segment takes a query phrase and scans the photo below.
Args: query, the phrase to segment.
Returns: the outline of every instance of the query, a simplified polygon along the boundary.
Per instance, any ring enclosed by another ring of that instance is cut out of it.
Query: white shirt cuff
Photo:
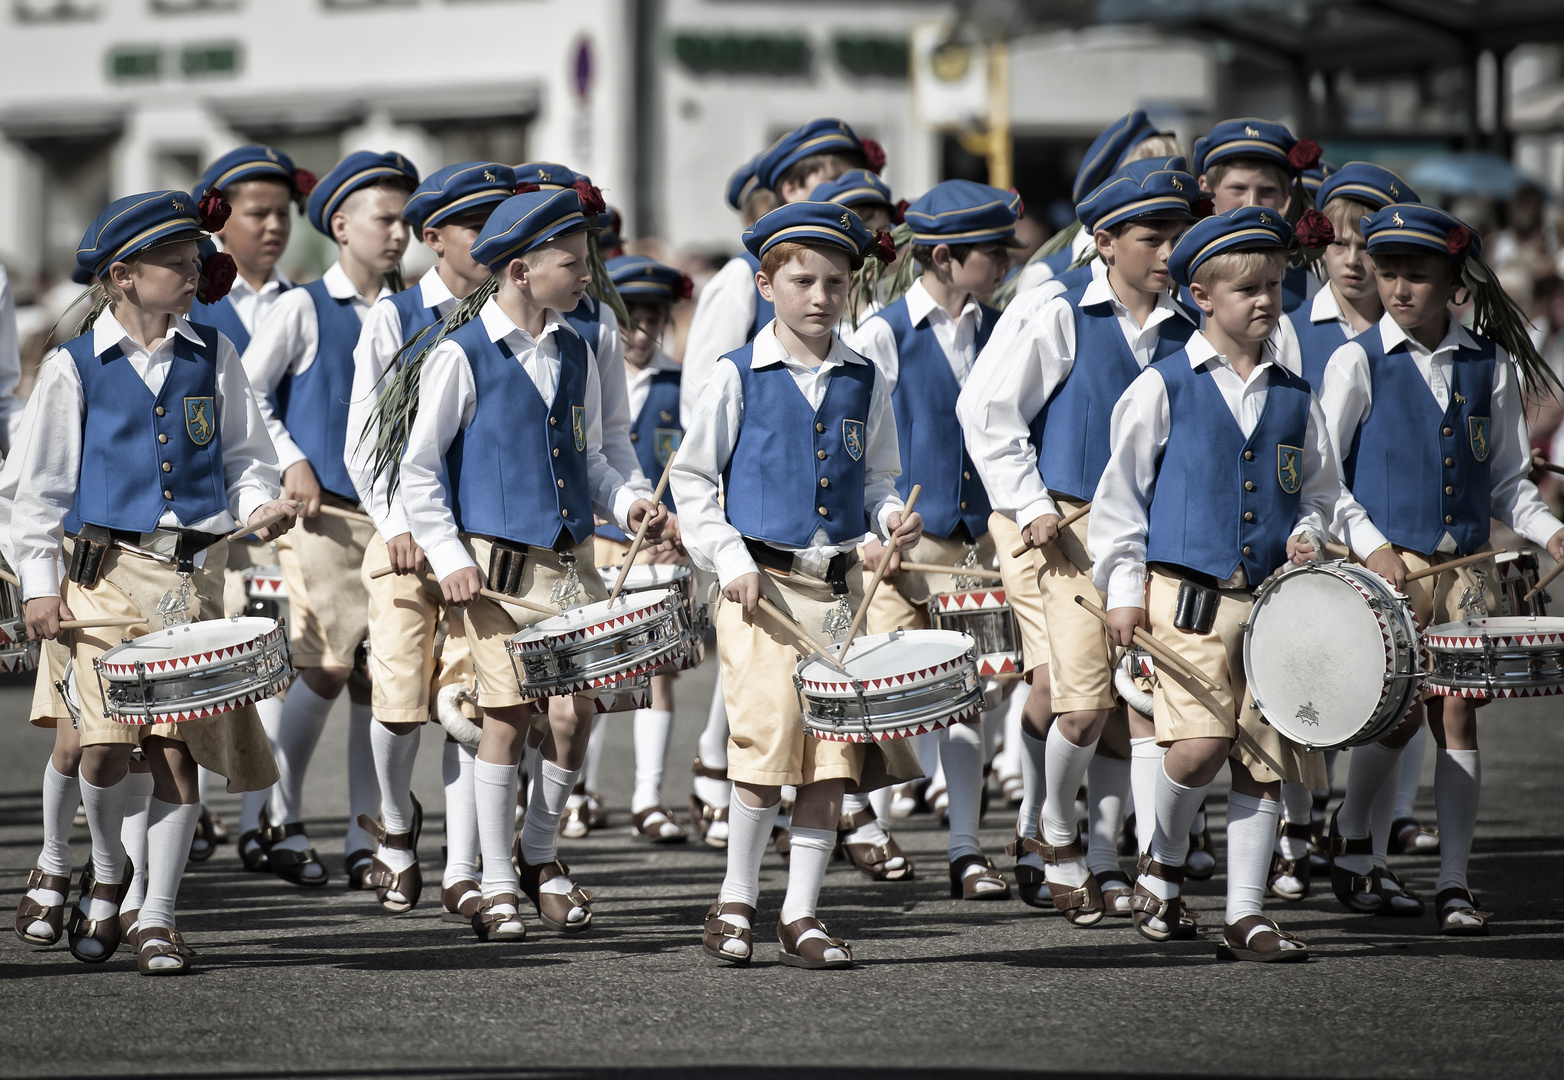
[[[42,597],[60,596],[61,587],[60,561],[56,559],[47,558],[23,561],[18,569],[18,576],[24,601]]]
[[[238,493],[237,500],[238,520],[241,525],[247,524],[257,509],[268,502],[272,501],[278,496],[249,488]]]
[[[725,588],[735,580],[745,574],[758,572],[758,567],[746,548],[741,544],[734,548],[720,553],[714,560],[720,587]]]
[[[612,512],[615,523],[628,535],[633,535],[634,531],[629,525],[628,520],[629,510],[638,499],[644,498],[650,501],[650,492],[642,494],[627,484],[617,488],[612,497],[612,506],[609,508]]]
[[[410,532],[411,528],[406,514],[399,501],[383,514],[377,522],[377,528],[381,535],[387,542],[396,537]]]
[[[464,545],[456,538],[438,544],[425,552],[432,571],[438,580],[442,581],[453,573],[465,568],[477,568]]]
[[[274,445],[277,455],[279,476],[285,474],[288,468],[300,461],[304,461],[308,459],[290,439],[285,438],[281,440],[274,440]]]
[[[1024,531],[1031,523],[1040,517],[1051,514],[1062,517],[1056,504],[1050,496],[1044,496],[1018,511],[1015,518],[1018,528]]]
[[[1140,563],[1126,563],[1115,567],[1111,575],[1107,592],[1107,610],[1125,607],[1144,608],[1146,603],[1145,594],[1145,565]]]
[[[1538,515],[1526,523],[1527,527],[1524,534],[1526,538],[1545,550],[1548,542],[1564,525],[1550,515]]]
[[[1366,560],[1368,556],[1376,550],[1386,545],[1390,541],[1371,523],[1366,522],[1362,526],[1353,530],[1349,545],[1360,560]]]

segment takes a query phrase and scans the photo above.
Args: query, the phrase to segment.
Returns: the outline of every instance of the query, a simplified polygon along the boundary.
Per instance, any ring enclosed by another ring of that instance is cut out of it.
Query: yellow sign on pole
[[[949,24],[932,21],[914,24],[911,34],[912,103],[916,122],[928,129],[956,134],[965,150],[987,160],[990,184],[1007,189],[1014,183],[1010,115],[1010,75],[1008,46],[1002,42],[985,43],[951,40]]]

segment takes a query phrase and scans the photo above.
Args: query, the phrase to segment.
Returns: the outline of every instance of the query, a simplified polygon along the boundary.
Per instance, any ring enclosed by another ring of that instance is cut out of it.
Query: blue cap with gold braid
[[[1078,204],[1120,168],[1126,156],[1134,147],[1147,138],[1161,133],[1150,122],[1145,111],[1137,109],[1108,126],[1090,145],[1076,175],[1072,191],[1072,201]]]
[[[1417,203],[1421,201],[1417,193],[1395,173],[1378,165],[1365,162],[1351,162],[1327,176],[1316,194],[1316,204],[1322,208],[1332,198],[1345,197],[1378,209],[1394,203]]]
[[[942,181],[909,205],[904,214],[905,223],[912,229],[914,243],[919,245],[1000,243],[1013,247],[1025,246],[1015,236],[1015,226],[1021,211],[1021,199],[1016,193],[964,179]]]
[[[658,302],[671,304],[690,295],[691,285],[689,278],[677,269],[640,255],[625,255],[609,260],[606,265],[610,276],[621,296],[628,302]]]
[[[79,275],[89,281],[101,275],[114,261],[122,261],[154,246],[179,240],[199,240],[206,231],[198,202],[186,191],[160,190],[123,197],[111,203],[89,225],[76,252],[76,264]]]
[[[1458,261],[1468,256],[1481,255],[1481,241],[1476,232],[1457,217],[1437,207],[1425,204],[1396,203],[1388,205],[1362,220],[1361,226],[1368,252],[1436,253]]]
[[[742,211],[745,203],[760,184],[756,171],[758,157],[753,157],[731,175],[728,182],[725,195],[727,203],[736,211]]]
[[[852,258],[852,268],[857,269],[876,240],[853,210],[834,203],[799,202],[783,205],[763,216],[743,234],[742,240],[747,250],[757,258],[762,258],[769,249],[780,243],[791,242],[814,246],[832,246],[847,251]]]
[[[405,206],[403,217],[416,229],[435,228],[453,218],[491,210],[514,195],[515,183],[512,167],[492,162],[465,162],[444,167],[429,175],[415,190]]]
[[[1298,141],[1285,125],[1260,119],[1245,118],[1224,121],[1214,126],[1209,134],[1195,140],[1193,170],[1197,176],[1206,172],[1211,166],[1233,158],[1243,158],[1267,160],[1290,172],[1289,154]]]
[[[1094,233],[1137,218],[1193,219],[1192,206],[1200,194],[1196,178],[1188,172],[1186,160],[1181,156],[1138,160],[1117,171],[1077,206],[1077,216],[1083,227]]]
[[[492,268],[522,255],[546,242],[588,227],[577,192],[570,188],[530,192],[512,196],[495,209],[470,248],[473,260]]]
[[[193,192],[197,199],[211,189],[224,190],[233,184],[254,180],[268,180],[284,184],[293,192],[298,192],[301,176],[290,156],[269,146],[259,145],[247,145],[228,152],[211,163],[202,175]]]
[[[824,118],[811,121],[785,134],[755,160],[755,169],[759,184],[776,192],[782,177],[792,165],[815,154],[828,153],[855,154],[865,158],[865,163],[871,165],[863,142],[850,126],[838,119]]]
[[[578,182],[584,181],[590,184],[590,178],[585,174],[579,173],[562,164],[547,162],[532,162],[518,165],[513,168],[514,177],[517,185],[536,184],[540,190],[552,191],[570,188]]]
[[[1170,255],[1168,265],[1170,276],[1181,285],[1189,286],[1199,266],[1214,256],[1231,252],[1269,250],[1287,251],[1292,240],[1292,230],[1278,210],[1261,207],[1242,207],[1224,214],[1214,215],[1198,221],[1179,238]]]
[[[817,185],[810,196],[810,201],[821,202],[830,202],[849,207],[867,204],[883,205],[894,209],[895,203],[890,186],[876,174],[866,169],[850,169],[837,178]]]
[[[387,180],[399,180],[414,188],[420,180],[417,168],[401,154],[392,152],[380,153],[368,151],[358,151],[347,156],[320,179],[310,196],[307,208],[307,217],[311,224],[324,235],[331,236],[330,219],[349,195],[362,188]]]

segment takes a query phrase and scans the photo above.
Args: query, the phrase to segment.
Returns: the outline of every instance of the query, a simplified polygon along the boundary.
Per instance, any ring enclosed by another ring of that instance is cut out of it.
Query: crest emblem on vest
[[[855,461],[861,460],[864,452],[864,422],[849,419],[843,421],[843,435],[845,448],[850,457]]]
[[[665,467],[673,455],[678,450],[682,440],[682,432],[676,428],[654,428],[654,448],[658,464]]]
[[[572,406],[572,430],[574,438],[575,447],[578,452],[584,452],[586,445],[586,409],[581,406]]]
[[[1491,448],[1489,427],[1491,418],[1474,416],[1468,418],[1468,424],[1471,450],[1474,457],[1478,462],[1484,462],[1488,459]]]
[[[199,446],[204,446],[210,442],[216,432],[215,417],[215,401],[213,397],[185,397],[184,408],[187,432],[194,443]]]
[[[1301,448],[1278,443],[1277,452],[1277,474],[1279,484],[1283,491],[1289,495],[1296,494],[1301,490],[1302,483],[1301,466]]]

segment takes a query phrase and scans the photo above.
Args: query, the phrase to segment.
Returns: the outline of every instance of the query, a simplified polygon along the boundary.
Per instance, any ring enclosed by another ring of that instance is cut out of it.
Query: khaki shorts
[[[1211,678],[1218,688],[1207,692],[1224,715],[1217,716],[1171,676],[1166,664],[1157,663],[1157,685],[1154,692],[1156,737],[1160,746],[1194,738],[1220,738],[1234,740],[1229,757],[1247,768],[1256,781],[1267,783],[1281,780],[1323,787],[1323,762],[1320,754],[1308,755],[1301,746],[1282,736],[1263,720],[1248,690],[1243,663],[1243,623],[1252,607],[1252,596],[1245,590],[1223,590],[1212,630],[1203,635],[1180,631],[1173,624],[1180,579],[1155,569],[1149,569],[1148,617],[1150,633],[1169,649]],[[1307,758],[1317,759],[1318,777],[1308,763]]]
[[[1493,561],[1486,560],[1406,583],[1404,588],[1419,628],[1425,630],[1434,625],[1466,619],[1459,602],[1470,588],[1480,593],[1489,613],[1495,616],[1501,611],[1497,567]],[[1395,551],[1401,557],[1410,573],[1460,557],[1455,555],[1437,554],[1431,557],[1397,547]],[[1491,545],[1485,543],[1477,551],[1491,550]]]
[[[376,719],[388,724],[421,723],[433,717],[433,698],[441,687],[452,682],[471,686],[472,667],[465,637],[449,637],[445,603],[438,582],[427,568],[420,574],[391,574],[372,579],[373,571],[391,565],[386,543],[377,532],[366,547],[362,577],[368,597],[372,713]]]
[[[57,684],[64,676],[66,666],[71,658],[70,649],[58,641],[45,641],[41,643],[34,692],[29,714],[29,722],[34,726],[53,729],[61,722],[71,723],[69,710]]]
[[[230,793],[267,787],[279,778],[269,744],[253,705],[211,717],[172,724],[137,725],[120,723],[105,716],[100,686],[92,662],[127,637],[138,637],[163,624],[155,611],[164,594],[180,585],[180,576],[172,569],[150,559],[110,549],[105,555],[100,580],[89,590],[67,581],[64,588],[64,603],[78,619],[106,619],[135,616],[149,620],[148,625],[68,631],[81,711],[79,726],[82,745],[138,744],[151,735],[187,743],[196,762],[227,778]],[[221,543],[208,550],[207,568],[198,569],[192,574],[191,620],[221,616],[225,545]]]
[[[802,785],[829,779],[845,779],[849,791],[868,791],[921,776],[914,752],[905,739],[870,745],[820,740],[805,733],[798,696],[792,681],[801,655],[791,636],[761,610],[747,620],[742,607],[724,598],[718,601],[715,618],[721,664],[722,689],[729,722],[728,778],[753,785]],[[828,584],[798,575],[782,576],[763,569],[759,572],[764,595],[820,640],[822,620],[837,604]],[[861,605],[864,580],[861,562],[848,570],[849,603]]]
[[[869,633],[889,632],[899,628],[912,629],[930,627],[927,603],[934,594],[955,590],[955,579],[951,575],[901,570],[895,576],[884,580],[871,601],[865,627]],[[959,540],[935,537],[925,534],[919,544],[902,556],[906,561],[952,565],[966,558],[970,546]],[[977,566],[988,570],[994,566],[994,544],[991,536],[987,533],[977,541]]]
[[[450,638],[461,638],[456,647],[467,652],[475,674],[480,709],[506,708],[541,699],[524,697],[505,643],[520,629],[549,617],[529,609],[509,606],[481,596],[462,609],[450,611]],[[564,564],[557,553],[545,548],[528,547],[523,571],[520,598],[547,605],[554,585],[564,576]],[[584,595],[576,600],[578,604],[606,600],[608,592],[592,561],[594,537],[574,547],[578,575]],[[492,545],[491,541],[462,533],[461,539],[482,574],[488,570]],[[596,698],[595,691],[574,696]]]
[[[1078,594],[1103,607],[1106,600],[1092,583],[1086,543],[1089,513],[1065,529],[1056,542],[1038,550],[1034,555],[1042,564],[1037,583],[1045,612],[1050,661],[1051,702],[1055,714],[1112,708],[1116,701],[1111,678],[1117,651],[1110,646],[1103,623],[1074,601]],[[1055,497],[1063,518],[1085,504],[1077,500]]]
[[[367,543],[376,532],[371,522],[321,515],[303,520],[275,543],[288,595],[293,663],[298,668],[319,667],[352,668],[357,650],[368,634],[368,597],[360,575]],[[324,504],[357,510],[352,504],[334,496],[323,495]]]
[[[1012,552],[1021,545],[1021,532],[1012,519],[995,510],[989,520],[991,541],[996,549],[1007,598],[1015,614],[1022,638],[1024,668],[1026,673],[1050,664],[1050,652],[1041,592],[1038,585],[1038,575],[1042,568],[1041,555],[1035,550],[1028,551],[1019,558],[1013,557]]]

